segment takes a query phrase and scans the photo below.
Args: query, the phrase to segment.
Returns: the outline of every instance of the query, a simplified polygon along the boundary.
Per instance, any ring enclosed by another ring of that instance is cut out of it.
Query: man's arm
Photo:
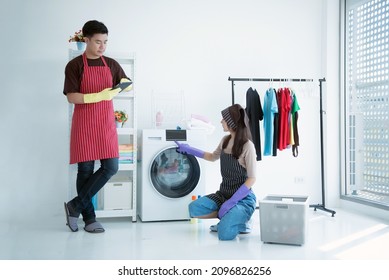
[[[68,102],[72,104],[84,104],[84,94],[76,92],[72,92],[74,93],[69,93],[66,95],[67,97]]]

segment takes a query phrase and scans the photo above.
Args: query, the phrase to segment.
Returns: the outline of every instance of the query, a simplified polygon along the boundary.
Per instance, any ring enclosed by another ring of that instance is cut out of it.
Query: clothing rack
[[[231,81],[232,87],[232,104],[235,104],[234,98],[235,100],[234,85],[235,85],[234,82],[237,81],[250,81],[269,82],[312,82],[315,80],[311,79],[287,79],[273,78],[275,79],[267,78],[230,78],[229,76],[228,80]]]
[[[325,185],[324,172],[325,174],[324,165],[324,152],[323,129],[323,120],[322,97],[322,84],[327,79],[323,78],[319,79],[320,95],[320,137],[321,159],[321,182],[322,200],[322,204],[315,204],[309,205],[310,208],[314,208],[314,212],[318,209],[332,214],[333,218],[336,212],[325,207]],[[231,81],[232,91],[232,104],[235,104],[235,96],[234,87],[236,81],[247,81],[270,82],[313,82],[313,79],[293,79],[271,78],[233,78],[229,77],[228,80]]]

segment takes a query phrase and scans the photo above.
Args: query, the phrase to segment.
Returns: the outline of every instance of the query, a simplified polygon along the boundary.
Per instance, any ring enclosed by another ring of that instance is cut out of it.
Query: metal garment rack
[[[313,204],[308,207],[313,208],[315,212],[318,209],[332,214],[333,218],[336,212],[325,207],[325,185],[324,172],[325,174],[324,165],[324,152],[323,129],[323,121],[322,88],[322,84],[327,79],[323,78],[319,79],[320,95],[320,138],[321,160],[321,182],[322,200],[322,204]],[[231,81],[232,91],[232,104],[235,104],[235,96],[234,87],[236,81],[247,81],[270,82],[313,82],[315,79],[292,79],[270,78],[233,78],[229,77],[228,80]]]

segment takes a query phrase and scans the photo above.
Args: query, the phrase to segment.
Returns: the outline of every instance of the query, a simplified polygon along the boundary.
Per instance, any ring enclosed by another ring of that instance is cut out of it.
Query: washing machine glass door
[[[183,155],[176,152],[176,147],[172,147],[160,151],[155,157],[151,163],[150,170],[150,179],[154,188],[162,195],[169,198],[179,198],[187,195],[195,189],[200,179],[200,167],[197,159],[191,155]]]

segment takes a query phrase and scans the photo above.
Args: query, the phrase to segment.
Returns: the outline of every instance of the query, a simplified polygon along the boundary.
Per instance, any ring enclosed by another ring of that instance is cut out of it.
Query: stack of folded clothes
[[[134,153],[133,146],[132,144],[123,144],[119,145],[119,163],[122,164],[129,164],[133,163],[133,157]]]

